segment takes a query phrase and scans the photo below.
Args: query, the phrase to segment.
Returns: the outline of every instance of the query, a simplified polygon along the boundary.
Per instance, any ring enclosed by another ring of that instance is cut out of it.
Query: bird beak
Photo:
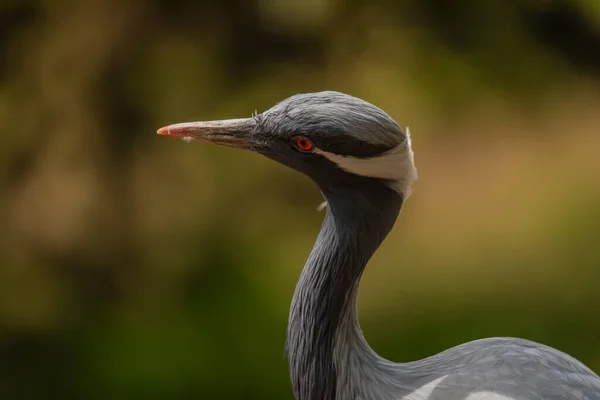
[[[217,121],[198,122],[180,123],[163,127],[158,130],[156,134],[180,138],[186,141],[192,141],[212,143],[225,146],[237,148],[250,149],[254,146],[252,139],[257,123],[254,118],[246,118],[242,119],[233,119]]]

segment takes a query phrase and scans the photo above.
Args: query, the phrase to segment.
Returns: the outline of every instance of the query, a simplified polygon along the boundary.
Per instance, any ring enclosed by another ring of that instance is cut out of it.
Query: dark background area
[[[519,336],[560,348],[600,372],[600,156],[600,2],[587,0],[394,1],[386,0],[74,1],[0,0],[0,398],[5,399],[292,399],[283,347],[288,308],[298,274],[317,234],[323,214],[314,210],[321,201],[318,189],[304,177],[253,154],[164,139],[155,135],[157,127],[181,121],[246,117],[298,92],[337,90],[358,96],[383,108],[403,126],[411,126],[419,178],[395,228],[366,271],[361,288],[360,315],[365,334],[376,351],[395,362],[421,358],[466,341],[488,336]]]

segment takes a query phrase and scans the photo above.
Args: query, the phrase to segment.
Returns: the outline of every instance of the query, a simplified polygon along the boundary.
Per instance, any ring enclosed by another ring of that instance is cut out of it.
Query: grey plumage
[[[356,140],[358,145],[367,146],[379,146],[383,149],[389,149],[399,144],[404,139],[404,133],[398,124],[387,114],[379,108],[361,99],[332,91],[327,91],[318,93],[300,94],[289,97],[262,114],[263,118],[269,123],[266,127],[270,132],[279,135],[292,134],[305,134],[318,135],[315,139],[322,139],[336,141],[339,146],[344,146],[352,140]]]
[[[286,346],[294,394],[297,400],[484,400],[572,400],[600,400],[600,378],[580,362],[560,351],[531,341],[509,338],[484,339],[467,343],[422,360],[397,364],[381,358],[368,345],[359,327],[356,309],[359,280],[368,261],[392,228],[416,174],[409,137],[384,111],[362,100],[335,91],[292,96],[265,112],[247,119],[215,122],[178,124],[160,129],[159,134],[250,149],[306,174],[316,182],[329,204],[320,233],[300,277],[291,305]],[[298,148],[298,137],[308,140],[314,148]]]

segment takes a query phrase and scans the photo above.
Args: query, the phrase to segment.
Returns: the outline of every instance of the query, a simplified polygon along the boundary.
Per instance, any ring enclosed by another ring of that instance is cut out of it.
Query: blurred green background
[[[519,336],[556,346],[600,372],[600,3],[594,0],[400,0],[237,0],[233,1],[99,0],[66,1],[0,0],[0,399],[292,399],[283,347],[288,308],[297,278],[324,216],[315,210],[321,199],[319,191],[307,178],[254,154],[156,137],[157,127],[190,120],[248,117],[295,93],[330,89],[350,93],[382,107],[403,126],[410,126],[420,176],[395,228],[367,269],[361,287],[360,316],[367,339],[382,356],[398,362],[421,358],[466,341],[487,336]]]

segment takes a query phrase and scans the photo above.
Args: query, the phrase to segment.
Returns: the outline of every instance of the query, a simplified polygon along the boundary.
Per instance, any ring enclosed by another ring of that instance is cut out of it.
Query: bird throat
[[[288,329],[287,350],[294,393],[297,400],[322,400],[345,399],[362,397],[359,384],[361,375],[369,365],[375,366],[379,358],[368,346],[360,330],[356,313],[357,292],[362,273],[368,261],[392,228],[399,212],[403,197],[386,185],[374,183],[365,183],[365,187],[342,190],[323,191],[328,201],[327,212],[319,235],[299,279],[291,305]],[[352,367],[361,364],[361,369]]]

